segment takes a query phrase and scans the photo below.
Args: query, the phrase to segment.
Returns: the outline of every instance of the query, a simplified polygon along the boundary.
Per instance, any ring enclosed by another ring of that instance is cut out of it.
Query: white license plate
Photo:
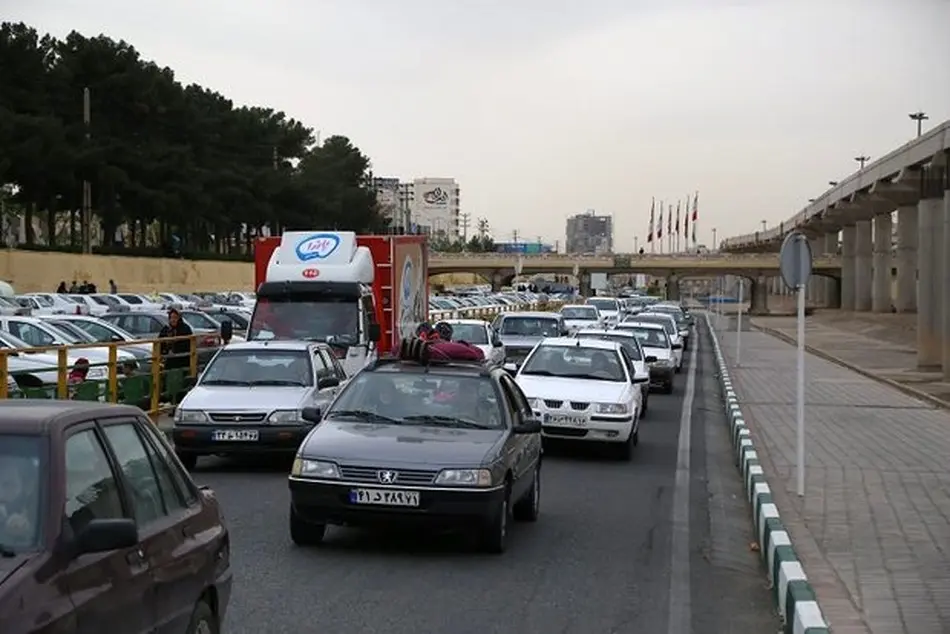
[[[349,498],[351,503],[356,504],[410,507],[418,507],[420,503],[419,491],[390,490],[386,489],[352,489]]]
[[[587,427],[589,423],[589,418],[581,416],[557,415],[552,415],[550,414],[546,416],[546,423],[559,426],[583,427]]]
[[[259,430],[215,430],[212,434],[212,440],[225,442],[236,441],[251,442],[259,440]]]

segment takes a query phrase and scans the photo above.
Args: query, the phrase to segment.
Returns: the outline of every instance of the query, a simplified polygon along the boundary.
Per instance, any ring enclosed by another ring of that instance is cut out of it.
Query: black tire
[[[672,380],[671,380],[664,384],[663,389],[663,393],[666,394],[673,394],[674,390],[674,384]]]
[[[220,624],[218,618],[207,601],[202,598],[196,603],[190,619],[186,634],[220,634]]]
[[[642,400],[640,414],[640,419],[648,412],[649,398],[649,389],[644,394]]]
[[[531,487],[524,497],[515,504],[512,513],[515,520],[527,522],[537,522],[540,511],[541,485],[541,464],[539,462],[534,471]]]
[[[618,460],[625,462],[629,462],[632,458],[633,452],[633,448],[635,445],[635,435],[632,431],[628,439],[628,440],[616,447],[616,455]]]
[[[326,533],[326,525],[311,523],[300,517],[291,504],[289,521],[291,538],[294,543],[299,546],[314,546],[322,544]]]
[[[195,469],[197,464],[198,455],[191,453],[179,453],[175,452],[178,458],[182,465],[186,470],[191,471]]]
[[[682,366],[680,365],[681,366],[676,366],[674,370],[675,373],[679,374],[681,371]]]
[[[480,536],[480,546],[483,551],[494,554],[503,554],[507,548],[509,527],[512,513],[510,501],[510,485],[506,490],[503,498],[495,512],[486,525],[482,528]]]

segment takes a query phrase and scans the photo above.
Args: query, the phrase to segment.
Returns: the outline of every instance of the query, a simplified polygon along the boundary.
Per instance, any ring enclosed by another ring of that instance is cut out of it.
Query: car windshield
[[[566,307],[561,309],[561,314],[564,319],[587,320],[598,320],[598,313],[597,308],[593,306],[588,307]]]
[[[502,429],[505,425],[498,394],[490,377],[446,374],[433,370],[424,374],[413,372],[401,373],[394,371],[363,372],[357,375],[340,394],[324,416],[324,420],[352,421],[358,423],[386,423],[396,425],[418,425],[435,428]]]
[[[108,342],[112,341],[114,337],[118,337],[125,341],[131,341],[136,338],[130,333],[110,322],[103,321],[81,320],[77,320],[72,322],[75,326],[83,330],[97,342]]]
[[[464,341],[476,345],[487,345],[489,342],[487,328],[485,324],[453,323],[451,324],[453,332],[452,338],[456,341]]]
[[[659,328],[648,328],[624,325],[619,326],[626,331],[632,332],[640,342],[641,346],[659,348],[670,348],[670,341],[668,336],[664,330]]]
[[[535,349],[522,368],[520,375],[525,376],[534,375],[622,382],[626,380],[621,360],[616,350],[585,346],[583,340],[578,345],[542,345]]]
[[[238,313],[222,313],[217,316],[223,320],[230,320],[234,328],[240,330],[247,330],[250,322],[249,316]]]
[[[77,336],[66,330],[59,328],[52,324],[48,323],[44,323],[39,329],[54,337],[54,338],[62,341],[68,344],[73,344],[86,343],[85,339]]]
[[[560,336],[558,320],[550,318],[524,317],[505,317],[502,322],[499,334],[512,336],[535,337],[555,337]]]
[[[359,321],[358,303],[352,298],[340,298],[335,301],[331,298],[308,299],[295,297],[292,301],[275,298],[261,298],[257,302],[248,334],[248,340],[291,339],[299,339],[351,345],[358,343]]]
[[[5,434],[0,432],[0,559],[4,554],[38,550],[42,535],[47,486],[47,439],[42,436]]]
[[[590,298],[586,302],[601,311],[619,311],[619,306],[617,299],[607,298]]]
[[[129,294],[119,294],[118,297],[130,304],[143,304],[143,300],[139,297],[135,295]]]
[[[120,301],[114,297],[106,295],[92,295],[91,297],[93,301],[99,304],[112,308],[118,307],[122,305]]]
[[[580,333],[577,338],[586,338],[617,342],[621,345],[633,361],[639,361],[643,360],[640,347],[637,343],[635,337],[620,335],[614,335],[605,333],[601,334],[590,334]]]
[[[42,295],[31,295],[31,297],[43,307],[50,307],[54,306],[54,301],[50,298],[46,296]]]
[[[223,349],[211,362],[200,379],[199,386],[275,386],[302,387],[313,386],[313,371],[309,351],[302,349],[289,350],[283,349]]]

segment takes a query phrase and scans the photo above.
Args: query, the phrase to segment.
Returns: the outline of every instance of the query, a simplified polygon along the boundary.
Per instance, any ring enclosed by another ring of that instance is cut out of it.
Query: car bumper
[[[634,416],[620,417],[592,416],[586,427],[565,426],[543,423],[542,430],[542,437],[554,440],[586,441],[601,442],[626,442],[634,429]]]
[[[650,387],[661,387],[666,385],[673,381],[674,373],[674,367],[657,367],[655,366],[650,368]]]
[[[472,489],[429,487],[389,487],[364,483],[348,483],[292,477],[289,481],[292,505],[298,515],[306,521],[319,524],[373,527],[390,525],[394,523],[421,524],[443,528],[460,528],[475,522],[486,522],[496,513],[504,493],[504,486],[487,489]],[[419,492],[419,507],[405,507],[357,504],[350,501],[350,492],[356,489],[383,489]]]
[[[267,425],[252,426],[204,425],[182,425],[176,424],[172,431],[172,437],[176,452],[184,454],[253,454],[276,453],[294,453],[310,430],[311,426],[289,426]],[[258,431],[257,441],[218,441],[213,439],[213,433],[222,430]]]

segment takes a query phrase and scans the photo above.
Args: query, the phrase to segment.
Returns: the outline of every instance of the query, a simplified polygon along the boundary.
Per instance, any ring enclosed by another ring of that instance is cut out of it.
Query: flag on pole
[[[655,197],[651,201],[649,228],[647,239],[648,244],[653,242],[655,220]]]
[[[657,236],[656,236],[658,240],[662,240],[663,234],[663,203],[661,200],[659,207],[659,212],[657,230]]]
[[[672,225],[672,208],[670,207],[667,211],[667,230],[668,236],[673,236]]]
[[[675,229],[676,234],[678,237],[680,230],[680,225],[681,201],[678,201],[677,204],[676,214]]]
[[[683,236],[685,240],[689,240],[689,227],[690,223],[689,204],[689,197],[686,198],[687,203],[684,215],[684,225]]]
[[[692,240],[695,247],[697,241],[696,230],[696,225],[698,217],[698,190],[695,195],[693,203],[692,218],[693,223],[692,234]]]

